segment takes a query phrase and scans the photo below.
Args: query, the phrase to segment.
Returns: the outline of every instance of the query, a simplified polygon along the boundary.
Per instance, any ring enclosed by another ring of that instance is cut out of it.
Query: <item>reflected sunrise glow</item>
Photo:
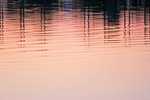
[[[149,60],[150,58],[150,15],[150,1],[146,0],[78,0],[0,0],[0,100],[149,100],[150,98],[149,92],[150,76],[149,70],[150,64]]]

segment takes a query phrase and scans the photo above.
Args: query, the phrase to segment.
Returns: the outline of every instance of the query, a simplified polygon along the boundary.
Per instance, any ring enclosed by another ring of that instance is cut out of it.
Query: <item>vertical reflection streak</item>
[[[110,26],[110,7],[111,1],[109,4],[109,0],[107,0],[108,5],[107,3],[107,9],[108,21],[108,26]]]
[[[90,24],[89,20],[90,21],[89,9],[89,2],[88,4],[88,35],[90,35],[89,32],[90,25],[89,24]]]
[[[25,11],[24,0],[23,0],[21,1],[20,2],[20,33],[21,41],[20,39],[21,45],[21,47],[25,47],[25,44],[22,43],[25,42]]]
[[[128,22],[129,29],[129,31],[131,26],[130,25],[130,0],[128,0],[128,10],[129,14],[128,18],[129,24]]]
[[[108,22],[107,20],[108,24],[107,27],[108,25],[107,31],[108,31],[106,35],[106,39],[111,39],[110,38],[110,32],[111,20],[111,16],[112,18],[111,13],[112,13],[111,10],[111,4],[112,4],[111,0],[107,0],[107,16],[108,16],[107,18]],[[110,40],[106,40],[108,41]]]
[[[105,0],[103,4],[104,5],[103,10],[104,8],[104,15],[103,13],[104,19],[104,44],[106,40],[106,13],[105,8],[106,10]]]
[[[83,2],[84,8],[84,36],[85,34],[86,29],[86,25],[85,12],[85,2]]]
[[[128,0],[128,22],[129,32],[128,30],[129,38],[129,43],[131,43],[131,39],[130,35],[131,29],[131,24],[130,26],[131,21],[130,16],[131,18],[130,11],[130,7],[131,3],[130,0]]]
[[[126,43],[126,3],[124,1],[124,43]]]
[[[145,0],[143,1],[144,3],[144,35],[146,39],[146,6],[145,8],[146,4],[145,6]]]
[[[150,38],[150,5],[149,7],[149,40]]]
[[[4,30],[4,18],[3,5],[0,7],[1,12],[0,19],[0,26],[1,30],[0,35],[0,44],[4,44],[4,32],[3,34]]]
[[[46,43],[45,40],[46,42],[45,36],[46,32],[45,34],[45,27],[46,29],[45,22],[46,16],[45,15],[45,11],[46,7],[45,6],[46,4],[45,1],[43,5],[41,2],[41,13],[40,11],[41,19],[41,42],[42,40],[44,45]]]

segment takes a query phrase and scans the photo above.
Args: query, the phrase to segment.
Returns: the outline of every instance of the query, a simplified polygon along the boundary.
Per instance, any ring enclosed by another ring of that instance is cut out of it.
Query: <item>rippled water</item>
[[[93,0],[17,0],[0,0],[0,100],[150,100],[150,57],[150,4],[149,0]]]

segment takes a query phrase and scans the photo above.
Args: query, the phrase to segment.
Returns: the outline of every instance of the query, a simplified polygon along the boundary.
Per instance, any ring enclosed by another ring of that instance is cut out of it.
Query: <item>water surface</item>
[[[145,0],[89,0],[0,0],[0,100],[76,100],[150,100],[149,89],[150,91],[150,72],[149,74],[150,66],[150,10],[150,2]]]

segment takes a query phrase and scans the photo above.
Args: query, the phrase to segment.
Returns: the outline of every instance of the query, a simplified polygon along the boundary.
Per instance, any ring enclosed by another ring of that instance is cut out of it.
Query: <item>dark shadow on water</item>
[[[81,13],[80,15],[84,17],[82,21],[84,25],[84,33],[83,33],[85,37],[90,37],[92,28],[91,22],[94,21],[92,18],[98,16],[97,20],[98,19],[99,19],[103,20],[103,24],[102,28],[100,26],[99,29],[103,28],[104,40],[104,42],[111,41],[111,39],[118,36],[117,33],[120,28],[120,18],[124,19],[123,20],[123,29],[124,43],[129,43],[130,45],[131,40],[131,36],[133,32],[134,25],[134,21],[136,18],[137,25],[141,19],[142,21],[143,19],[143,25],[141,26],[145,29],[143,29],[143,36],[147,39],[150,32],[150,28],[148,28],[149,22],[150,10],[150,0],[4,0],[8,3],[4,5],[7,6],[7,10],[8,10],[7,14],[10,15],[13,13],[18,14],[18,10],[19,11],[20,17],[20,35],[22,44],[24,44],[26,36],[25,33],[25,29],[26,23],[25,25],[26,19],[26,14],[29,13],[33,14],[34,13],[39,13],[41,18],[40,22],[41,32],[41,41],[46,41],[46,26],[50,23],[47,23],[47,19],[50,22],[52,20],[53,14],[51,13],[55,12],[64,11],[68,12]],[[3,29],[4,25],[2,19],[0,23],[1,25],[1,34],[3,34]],[[112,33],[115,33],[116,31],[116,35],[112,35]],[[2,13],[1,14],[1,19],[3,18]],[[78,9],[81,12],[77,12]],[[104,16],[101,19],[100,16]],[[35,8],[39,8],[37,9],[35,11]],[[141,14],[141,10],[142,12],[144,14]],[[2,39],[3,35],[1,35]],[[42,42],[45,43],[47,42]]]

